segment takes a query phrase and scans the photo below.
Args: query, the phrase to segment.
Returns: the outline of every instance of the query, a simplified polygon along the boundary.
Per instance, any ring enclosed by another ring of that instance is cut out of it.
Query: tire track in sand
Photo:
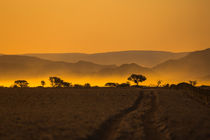
[[[114,139],[116,135],[117,130],[120,124],[124,117],[128,115],[130,113],[134,111],[138,108],[140,104],[142,99],[143,99],[143,92],[140,92],[139,96],[135,102],[131,107],[124,110],[118,114],[117,114],[114,116],[110,118],[106,121],[103,123],[102,124],[98,130],[97,130],[90,136],[86,139],[84,140],[114,140]]]
[[[153,91],[152,90],[149,96],[142,92],[141,91],[139,96],[135,102],[131,107],[124,110],[118,114],[110,118],[103,123],[102,124],[92,135],[88,136],[89,137],[83,140],[113,140],[115,139],[117,134],[117,130],[119,129],[119,126],[123,119],[132,112],[138,109],[140,106],[143,107],[149,106],[149,108],[142,117],[143,124],[144,130],[144,134],[145,134],[143,139],[146,140],[168,140],[167,136],[163,133],[158,130],[157,123],[155,120],[155,114],[157,110],[157,102],[156,98],[157,98]],[[144,101],[148,100],[149,98],[149,102],[147,102],[146,106],[142,105],[142,101]]]
[[[144,118],[143,116],[144,131],[145,135],[144,139],[147,140],[168,140],[167,136],[166,136],[158,130],[155,119],[155,114],[157,110],[157,101],[156,97],[157,98],[153,91],[151,91],[150,96],[151,102],[150,100],[149,106],[150,104],[150,109],[146,112],[145,113]]]

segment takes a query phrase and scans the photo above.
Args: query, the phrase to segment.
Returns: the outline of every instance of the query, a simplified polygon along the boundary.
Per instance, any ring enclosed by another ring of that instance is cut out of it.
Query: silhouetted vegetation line
[[[123,87],[121,88],[130,87],[131,86],[129,82],[125,83],[120,83],[122,84],[117,83],[113,83],[109,82],[105,84],[105,87],[119,87],[117,88]]]
[[[118,87],[116,86],[120,84],[116,83],[109,82],[104,85],[107,87]]]
[[[127,80],[130,81],[134,82],[136,85],[135,87],[139,87],[139,82],[142,82],[146,80],[147,78],[144,76],[140,74],[139,75],[137,74],[131,74],[133,75],[129,76]],[[129,82],[118,84],[120,83],[109,82],[104,85],[107,87],[131,87],[131,84]]]
[[[210,90],[209,86],[205,86],[205,89],[200,87],[196,87],[197,83],[197,81],[190,80],[188,83],[184,82],[177,84],[170,84],[172,85],[166,84],[162,86],[161,87],[162,82],[163,81],[159,80],[157,82],[157,87],[161,88],[180,89],[186,90],[186,93],[191,97],[192,97],[200,102],[205,103],[203,104],[209,105],[210,103]],[[139,74],[131,74],[128,78],[128,79],[126,80],[131,81],[136,84],[135,85],[131,85],[129,82],[118,84],[120,83],[110,82],[106,83],[105,86],[106,87],[122,88],[135,87],[144,87],[139,85],[140,82],[143,82],[148,79],[143,75]],[[90,84],[89,83],[83,84],[85,85],[76,84],[72,85],[71,83],[65,81],[58,77],[54,77],[56,76],[52,77],[49,77],[49,79],[51,87],[56,88],[72,88],[70,87],[77,88],[92,88]],[[10,87],[15,88],[29,88],[29,83],[25,80],[16,80],[12,86]],[[42,79],[40,88],[44,88],[46,84],[47,83],[43,80]],[[149,87],[145,86],[145,88],[151,88],[153,87]],[[94,86],[97,87],[99,86]]]
[[[89,136],[85,139],[82,140],[111,140],[114,133],[116,133],[116,131],[118,127],[118,126],[123,118],[128,114],[133,111],[137,109],[143,98],[143,92],[142,90],[139,94],[139,96],[135,102],[131,107],[124,110],[114,116],[110,117],[109,119],[102,123],[100,127],[90,136]]]

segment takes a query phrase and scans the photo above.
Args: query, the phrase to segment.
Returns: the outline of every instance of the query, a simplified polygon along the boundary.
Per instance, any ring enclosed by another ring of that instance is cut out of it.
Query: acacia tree
[[[139,83],[140,82],[146,81],[147,78],[145,76],[136,74],[132,74],[129,78],[128,76],[128,80],[134,82],[138,87]]]
[[[41,81],[42,88],[43,87],[47,84],[46,83],[45,81]]]
[[[15,86],[23,88],[26,87],[28,87],[29,83],[25,80],[16,80],[14,83]]]
[[[49,77],[49,81],[50,81],[52,87],[61,87],[61,83],[64,81],[62,80],[58,77]]]
[[[66,82],[61,79],[62,78],[56,77],[50,77],[49,80],[51,84],[52,87],[70,87],[71,85],[71,83]]]

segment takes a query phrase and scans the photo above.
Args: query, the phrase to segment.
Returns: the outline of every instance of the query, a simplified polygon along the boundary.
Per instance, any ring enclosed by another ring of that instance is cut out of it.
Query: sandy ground
[[[180,91],[170,90],[145,90],[140,94],[141,100],[138,104],[136,109],[130,112],[126,113],[122,116],[113,121],[111,125],[105,129],[103,135],[98,136],[96,139],[103,137],[103,140],[210,140],[210,108],[207,107],[190,98]],[[106,131],[111,129],[111,131],[107,135]]]
[[[5,140],[206,140],[210,139],[210,108],[186,96],[182,91],[154,89],[147,90],[133,89],[122,89],[102,88],[100,89],[0,89],[0,139]]]

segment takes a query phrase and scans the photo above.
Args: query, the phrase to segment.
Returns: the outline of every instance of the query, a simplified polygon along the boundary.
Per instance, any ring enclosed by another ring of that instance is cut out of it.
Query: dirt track
[[[103,123],[99,129],[86,139],[89,140],[113,140],[118,139],[125,140],[132,139],[138,139],[137,137],[135,138],[135,136],[133,137],[121,136],[120,131],[118,130],[123,129],[121,124],[126,117],[132,117],[132,112],[137,113],[138,113],[139,110],[144,112],[139,114],[143,115],[141,116],[142,120],[142,127],[145,129],[141,132],[137,132],[143,136],[139,137],[139,139],[152,140],[155,140],[170,139],[162,133],[160,132],[156,126],[154,118],[155,118],[155,114],[157,111],[157,98],[153,91],[150,92],[152,93],[146,92],[146,95],[144,92],[140,92],[138,99],[135,102],[131,107],[112,117]],[[143,108],[148,108],[146,111],[141,109]],[[134,128],[130,128],[128,129],[132,129]],[[131,125],[133,124],[128,124]]]
[[[133,105],[133,106],[110,118],[102,124],[100,128],[87,138],[87,140],[142,140],[171,140],[175,139],[186,140],[184,139],[206,140],[210,139],[210,112],[209,108],[189,98],[184,94],[177,91],[171,91],[169,92],[175,95],[169,95],[168,91],[163,90],[158,92],[154,91],[145,91],[140,93],[139,97]],[[194,125],[198,128],[191,128],[190,125]],[[135,125],[135,122],[139,123],[139,125]],[[169,118],[171,115],[175,115],[173,117]],[[184,120],[188,120],[190,122],[185,122]],[[173,98],[173,102],[169,101]],[[181,106],[182,110],[178,110]],[[181,114],[183,118],[180,118],[180,114]],[[188,113],[182,111],[187,111],[188,109]],[[164,104],[165,101],[168,105]],[[182,104],[179,104],[181,100]],[[197,115],[195,119],[195,114]],[[164,100],[164,102],[160,101]],[[192,108],[189,107],[196,107]]]
[[[135,102],[131,107],[124,110],[118,114],[117,114],[114,116],[113,116],[103,123],[100,128],[93,133],[94,134],[90,136],[86,139],[91,140],[99,140],[97,139],[104,140],[114,140],[116,135],[116,131],[118,128],[123,118],[127,115],[133,111],[135,111],[139,106],[143,97],[143,93],[141,92],[139,96]]]

